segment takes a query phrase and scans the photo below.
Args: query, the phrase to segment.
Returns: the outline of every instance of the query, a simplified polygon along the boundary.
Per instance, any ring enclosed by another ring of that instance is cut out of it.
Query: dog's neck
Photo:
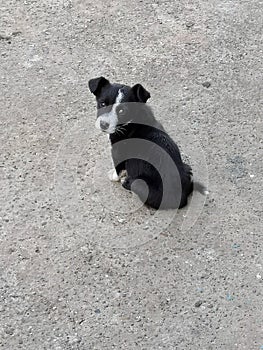
[[[119,124],[116,129],[116,131],[112,134],[110,134],[110,140],[112,144],[130,138],[135,137],[139,137],[141,128],[156,128],[160,130],[164,131],[163,126],[158,122],[156,120],[150,107],[143,103],[138,114],[137,112],[132,120],[127,123]]]
[[[131,122],[127,124],[119,124],[117,127],[115,132],[109,135],[109,138],[112,144],[113,144],[117,142],[134,137],[138,128],[141,125]]]

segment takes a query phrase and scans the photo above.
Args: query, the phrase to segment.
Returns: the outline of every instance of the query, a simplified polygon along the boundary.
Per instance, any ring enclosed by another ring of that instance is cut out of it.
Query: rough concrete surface
[[[0,81],[1,147],[0,179],[1,183],[0,340],[2,349],[42,349],[67,350],[135,349],[196,350],[263,349],[263,317],[262,306],[263,272],[262,249],[262,74],[262,1],[224,0],[155,1],[25,0],[0,0]],[[108,181],[106,171],[111,168],[106,137],[95,129],[95,100],[88,90],[88,79],[104,74],[113,81],[130,84],[141,83],[152,93],[150,103],[159,119],[177,142],[199,178],[209,184],[210,195],[206,198],[196,194],[187,209],[158,215],[145,207],[133,210],[137,204],[134,196]]]

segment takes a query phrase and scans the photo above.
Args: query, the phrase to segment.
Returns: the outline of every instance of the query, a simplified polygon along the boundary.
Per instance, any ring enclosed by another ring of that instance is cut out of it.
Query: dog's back
[[[135,131],[132,135],[133,143],[133,151],[136,155],[135,149],[138,144],[138,157],[126,160],[126,170],[130,177],[144,180],[147,184],[149,192],[146,202],[151,207],[164,209],[171,208],[181,208],[187,204],[187,196],[191,193],[193,188],[192,183],[192,172],[190,166],[183,163],[178,147],[168,134],[163,129],[142,125],[137,125]],[[139,140],[143,140],[139,144]]]

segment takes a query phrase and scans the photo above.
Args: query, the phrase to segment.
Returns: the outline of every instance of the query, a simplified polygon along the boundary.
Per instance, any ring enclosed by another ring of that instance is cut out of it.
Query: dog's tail
[[[197,181],[194,181],[193,184],[193,191],[197,191],[202,194],[204,195],[208,195],[209,193],[209,192],[205,186],[201,183]]]
[[[190,185],[190,190],[189,194],[190,193],[194,191],[197,191],[203,195],[207,196],[209,193],[209,192],[205,186],[201,183],[197,181],[193,181],[193,176],[192,169],[188,164],[184,163],[184,169],[187,174],[188,175],[191,182]]]

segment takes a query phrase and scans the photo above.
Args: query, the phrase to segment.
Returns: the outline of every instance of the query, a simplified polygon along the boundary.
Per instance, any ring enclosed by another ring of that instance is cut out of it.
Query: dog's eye
[[[103,108],[104,107],[106,106],[106,103],[103,101],[99,103],[99,107]]]
[[[118,114],[121,115],[125,114],[125,110],[122,108],[121,107],[118,111]]]

